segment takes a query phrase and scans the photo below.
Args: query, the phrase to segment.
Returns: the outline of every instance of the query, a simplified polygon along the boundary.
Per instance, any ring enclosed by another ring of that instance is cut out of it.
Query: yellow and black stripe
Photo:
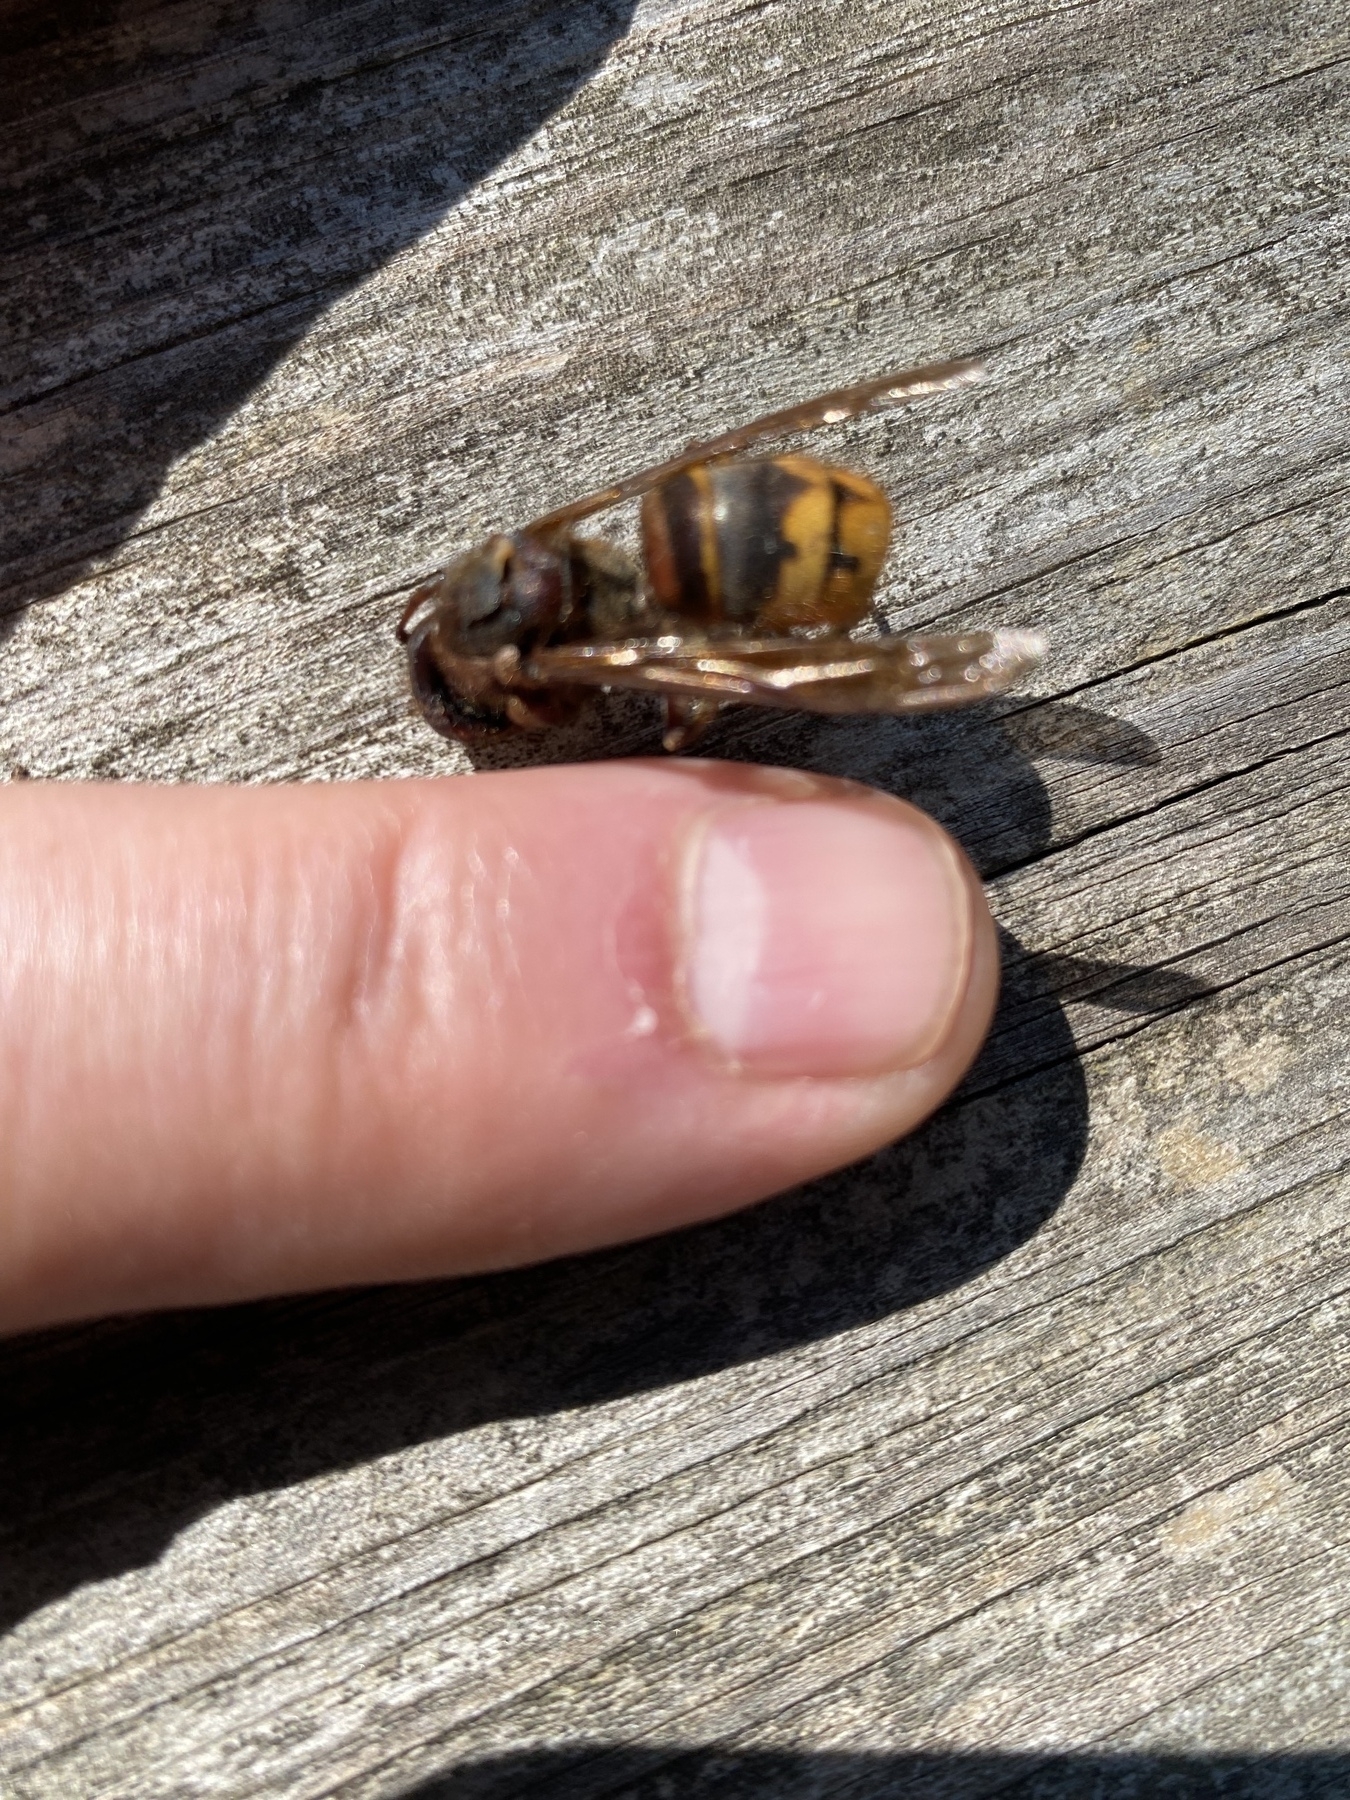
[[[661,607],[710,626],[730,624],[773,632],[820,625],[846,628],[867,612],[888,544],[891,514],[885,495],[867,478],[799,455],[769,459],[737,459],[698,465],[667,480],[645,497],[642,508],[643,548],[653,597]]]

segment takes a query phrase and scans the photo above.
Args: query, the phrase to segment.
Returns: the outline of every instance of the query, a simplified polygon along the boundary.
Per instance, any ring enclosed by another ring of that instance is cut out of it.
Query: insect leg
[[[722,702],[704,697],[679,697],[667,696],[664,701],[665,723],[662,739],[663,749],[672,753],[686,750],[699,740],[723,708]]]
[[[419,609],[431,599],[439,583],[438,579],[423,584],[414,590],[398,621],[395,634],[399,644],[406,644],[411,634],[412,621]]]

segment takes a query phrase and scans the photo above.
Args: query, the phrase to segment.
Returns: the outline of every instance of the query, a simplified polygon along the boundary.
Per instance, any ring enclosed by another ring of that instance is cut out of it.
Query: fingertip
[[[766,1074],[826,1077],[914,1068],[930,1061],[948,1036],[968,985],[978,903],[971,892],[960,852],[946,833],[913,809],[857,789],[839,789],[790,804],[726,805],[700,823],[685,903],[685,995],[696,1026],[735,1064]]]

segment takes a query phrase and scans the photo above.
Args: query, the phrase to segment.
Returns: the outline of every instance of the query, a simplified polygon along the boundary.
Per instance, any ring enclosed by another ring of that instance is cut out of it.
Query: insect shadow
[[[573,1746],[515,1752],[465,1763],[402,1791],[402,1800],[520,1800],[545,1795],[554,1800],[742,1800],[925,1800],[1160,1800],[1330,1800],[1350,1788],[1350,1754],[1337,1750],[1268,1754],[1249,1752],[1230,1754],[954,1751],[944,1752],[820,1752],[789,1750],[743,1750],[713,1745],[635,1745],[580,1743]]]
[[[1055,986],[1067,979],[1102,983],[1102,970],[1042,969],[1010,938],[1004,942],[1010,977],[987,1045],[960,1091],[919,1133],[865,1161],[735,1217],[647,1242],[513,1273],[105,1322],[35,1335],[0,1346],[0,1432],[6,1445],[6,1480],[0,1487],[0,1622],[13,1622],[77,1586],[151,1563],[184,1526],[234,1496],[288,1485],[488,1423],[584,1406],[682,1381],[830,1336],[958,1289],[1034,1235],[1073,1185],[1087,1140],[1087,1085]],[[918,796],[985,863],[1049,839],[1050,804],[1039,775],[993,719],[964,713],[914,726],[870,720],[892,788]],[[848,731],[827,731],[801,745],[821,768],[862,754]],[[748,756],[782,749],[785,721],[764,722],[738,746]]]
[[[635,0],[313,0],[239,8],[232,0],[206,0],[185,19],[161,0],[16,1],[0,20],[13,166],[0,168],[5,351],[0,352],[0,404],[8,414],[1,460],[6,492],[0,515],[0,630],[28,603],[62,592],[131,533],[175,460],[211,435],[331,303],[427,230],[580,88],[630,24]]]

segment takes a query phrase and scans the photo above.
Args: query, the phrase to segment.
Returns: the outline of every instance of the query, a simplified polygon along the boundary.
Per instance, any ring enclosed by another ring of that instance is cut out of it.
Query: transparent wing
[[[573,644],[537,651],[521,660],[518,678],[525,684],[620,688],[663,696],[698,696],[736,703],[827,714],[927,712],[960,706],[1006,691],[1042,660],[1046,640],[1032,632],[996,631],[859,641],[840,635],[809,639],[692,639],[675,635],[609,644]]]
[[[804,433],[872,411],[882,410],[930,393],[951,390],[982,381],[986,374],[983,363],[968,360],[943,362],[908,371],[896,372],[835,391],[766,415],[717,438],[693,445],[669,460],[646,469],[539,518],[527,529],[541,532],[572,524],[608,506],[638,497],[674,474],[709,460],[734,454],[770,438]]]

